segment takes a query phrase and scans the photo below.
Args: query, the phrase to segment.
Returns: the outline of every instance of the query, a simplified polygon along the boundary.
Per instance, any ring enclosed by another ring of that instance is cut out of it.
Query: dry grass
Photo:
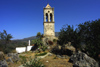
[[[73,64],[69,62],[68,63],[69,59],[62,59],[58,58],[54,59],[55,56],[48,56],[42,59],[41,60],[46,67],[73,67]],[[47,61],[49,62],[46,62]]]
[[[58,58],[54,55],[50,56],[48,56],[42,59],[41,58],[42,63],[46,66],[44,67],[73,67],[73,64],[69,62],[68,63],[69,59],[62,59]],[[26,57],[30,57],[30,55],[33,59],[35,57],[35,53],[30,52],[26,52],[19,55],[22,55],[20,56],[24,55]],[[22,65],[20,61],[16,62],[18,63],[8,63],[8,67],[17,67],[21,65]],[[48,52],[47,50],[46,52]],[[47,61],[49,62],[46,62]]]
[[[25,52],[18,55],[20,56],[21,54],[21,56],[30,57],[30,55],[33,59],[35,54],[36,53],[32,53],[30,50],[29,52]],[[21,61],[20,61],[12,63],[10,63],[8,61],[8,67],[17,67],[23,64],[21,64]]]
[[[8,63],[8,67],[17,67],[21,65],[21,62],[20,61],[16,63]]]

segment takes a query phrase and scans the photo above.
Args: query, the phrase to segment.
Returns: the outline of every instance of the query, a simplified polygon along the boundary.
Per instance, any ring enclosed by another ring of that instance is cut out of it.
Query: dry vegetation
[[[62,59],[58,58],[54,55],[52,56],[48,56],[42,59],[41,60],[46,67],[73,67],[73,64],[69,62],[68,63],[69,59],[70,58],[66,59]]]
[[[62,59],[55,57],[57,56],[53,54],[52,56],[46,56],[46,57],[41,59],[40,61],[42,61],[42,62],[45,66],[46,67],[73,67],[73,64],[67,61],[69,61],[69,57],[68,59]],[[34,58],[36,53],[29,52],[25,52],[18,55],[21,56],[30,57],[30,55],[33,59]],[[17,67],[23,64],[21,64],[21,61],[20,61],[13,63],[8,63],[8,66],[11,67]],[[46,50],[46,52],[47,52],[47,51]]]

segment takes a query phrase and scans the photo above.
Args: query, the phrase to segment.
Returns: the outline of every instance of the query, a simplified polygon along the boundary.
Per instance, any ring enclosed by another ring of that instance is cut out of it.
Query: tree
[[[79,29],[76,29],[74,30],[73,26],[68,25],[64,25],[60,31],[59,35],[58,39],[59,37],[59,41],[60,45],[63,45],[69,42],[73,43],[72,44],[76,49],[80,47],[80,43],[81,41],[80,36],[78,30]]]
[[[69,25],[64,25],[60,31],[59,35],[58,39],[59,37],[59,41],[61,45],[66,44],[69,40],[71,43],[72,39],[71,39],[73,36],[73,25],[72,27]]]
[[[100,55],[100,19],[98,20],[92,21],[88,21],[84,23],[78,25],[79,32],[81,33],[81,37],[83,38],[83,41],[86,45],[85,50],[88,54],[89,55],[97,60],[99,60],[100,62],[100,58],[98,58],[98,55]]]
[[[32,43],[36,46],[41,47],[43,44],[40,38],[37,39],[33,40],[32,39]]]
[[[72,44],[76,49],[81,48],[82,44],[81,46],[81,43],[85,43],[86,47],[85,45],[84,52],[85,52],[90,56],[94,58],[95,60],[99,61],[100,64],[100,19],[93,21],[89,21],[82,23],[77,26],[79,27],[74,30],[73,29],[73,25],[72,27],[69,25],[65,26],[60,30],[59,37],[59,41],[61,45],[65,44],[69,41],[73,43]]]
[[[41,46],[43,46],[42,40],[39,38],[38,39],[32,40],[32,42],[30,43],[34,44],[34,48],[33,46],[31,50],[33,50],[31,51],[38,49],[36,48],[41,48]]]
[[[41,33],[39,31],[36,36],[37,37],[41,37]]]
[[[7,49],[7,43],[8,45],[11,40],[12,36],[11,34],[7,34],[6,30],[3,30],[3,32],[0,32],[0,42],[1,40],[0,44],[3,45],[4,45],[4,49]]]
[[[37,37],[41,39],[42,39],[43,35],[43,33],[42,35],[39,31],[36,36]]]

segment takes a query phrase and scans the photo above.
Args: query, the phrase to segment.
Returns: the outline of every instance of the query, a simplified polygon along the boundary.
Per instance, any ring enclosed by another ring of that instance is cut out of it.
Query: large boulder
[[[0,53],[0,60],[4,60],[4,54],[1,50]]]
[[[7,60],[1,60],[0,63],[0,67],[8,67],[8,65],[6,61]]]
[[[0,67],[8,67],[8,65],[5,59],[4,53],[1,51],[0,52]]]
[[[13,55],[13,53],[8,53],[7,55],[8,57],[12,57]]]
[[[90,57],[86,54],[80,51],[78,51],[78,52],[72,55],[70,59],[70,61],[74,62],[73,63],[73,67],[99,67],[98,63],[92,58]]]
[[[7,54],[9,58],[10,56],[11,58],[14,62],[17,62],[19,60],[19,56],[18,53],[9,53]]]
[[[65,44],[65,45],[61,47],[61,50],[62,54],[66,54],[70,56],[75,53],[76,50],[75,49],[72,45]]]
[[[19,60],[19,56],[18,53],[14,53],[12,57],[12,59],[15,63],[16,62]]]
[[[9,62],[13,63],[12,58],[9,58],[8,57],[7,62]]]

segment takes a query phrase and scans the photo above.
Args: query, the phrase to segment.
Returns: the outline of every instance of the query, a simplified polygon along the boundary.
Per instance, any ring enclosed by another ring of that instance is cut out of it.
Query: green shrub
[[[35,46],[39,47],[40,49],[43,44],[42,40],[39,38],[38,39],[32,40],[32,44],[35,44]]]
[[[53,42],[57,42],[57,40],[55,39],[53,39]]]
[[[27,58],[23,57],[22,62],[23,66],[26,67],[44,67],[44,65],[43,65],[41,61],[40,63],[40,59],[36,58],[32,59],[31,57]]]
[[[36,54],[35,56],[43,56],[47,54],[47,52],[43,52],[45,53]]]
[[[42,49],[44,52],[47,48],[47,46],[43,45],[42,48]]]
[[[53,59],[57,59],[56,55]]]
[[[20,60],[21,58],[21,63],[24,64],[26,63],[27,59],[27,57],[23,56],[19,56]]]
[[[11,52],[13,50],[11,49],[7,48],[2,51],[6,54]]]

